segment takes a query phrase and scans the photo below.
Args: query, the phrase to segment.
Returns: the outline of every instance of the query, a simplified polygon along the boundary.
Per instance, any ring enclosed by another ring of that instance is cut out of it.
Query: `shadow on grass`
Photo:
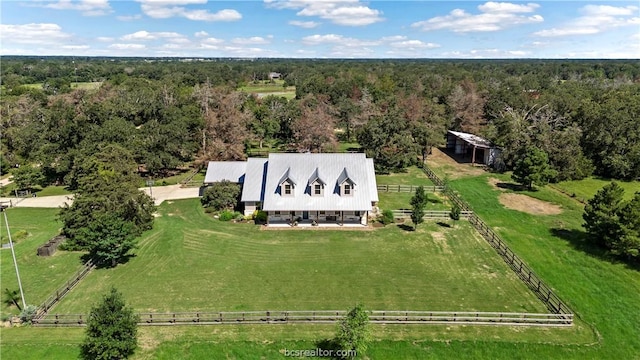
[[[439,221],[437,222],[436,223],[436,224],[442,227],[451,228],[451,225],[447,223]]]
[[[119,259],[113,264],[110,262],[99,262],[96,258],[92,258],[90,254],[85,254],[80,257],[80,261],[84,264],[89,260],[93,260],[96,265],[96,269],[103,269],[114,268],[119,265],[128,263],[128,262],[137,255],[133,254],[127,254]]]
[[[315,345],[319,349],[326,351],[332,354],[337,354],[337,350],[341,350],[337,342],[333,339],[323,339],[318,341],[317,341]],[[333,356],[325,357],[327,359],[342,359],[336,355]]]
[[[608,250],[589,239],[585,231],[574,229],[566,229],[552,228],[550,231],[552,235],[567,241],[573,248],[595,258],[614,264],[624,264],[629,268],[640,272],[640,264],[634,262],[630,260],[611,254]]]
[[[520,184],[513,183],[499,182],[495,185],[502,189],[510,190],[515,192],[528,191],[539,191],[534,187],[533,189],[529,189],[525,186]]]
[[[414,227],[403,223],[404,224],[397,224],[397,227],[401,229],[401,230],[408,231],[415,231]]]

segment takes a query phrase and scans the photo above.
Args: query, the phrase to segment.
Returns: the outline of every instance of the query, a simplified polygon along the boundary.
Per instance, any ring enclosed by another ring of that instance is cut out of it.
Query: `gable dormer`
[[[339,190],[339,194],[342,196],[353,196],[354,188],[356,184],[354,180],[350,177],[346,168],[346,166],[339,176],[337,182],[337,186]]]
[[[317,167],[310,177],[308,181],[308,185],[309,193],[312,197],[320,197],[324,196],[324,190],[326,183],[320,175],[318,167]]]
[[[280,180],[279,183],[280,192],[281,196],[294,196],[294,192],[296,184],[295,180],[291,177],[290,172],[290,168],[288,168],[283,175]]]

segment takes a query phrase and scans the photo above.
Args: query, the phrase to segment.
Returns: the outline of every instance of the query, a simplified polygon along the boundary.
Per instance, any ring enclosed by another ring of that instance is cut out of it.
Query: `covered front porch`
[[[353,226],[366,226],[368,223],[368,211],[335,211],[267,211],[268,216],[266,225],[269,226]]]

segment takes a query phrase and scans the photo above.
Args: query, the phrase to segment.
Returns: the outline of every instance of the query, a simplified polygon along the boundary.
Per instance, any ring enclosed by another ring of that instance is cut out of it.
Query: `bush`
[[[219,215],[219,220],[222,221],[229,221],[235,218],[235,216],[236,216],[234,212],[227,210],[223,210]]]
[[[392,224],[394,221],[393,211],[387,209],[382,212],[382,214],[379,219],[380,222],[385,225],[390,224]]]
[[[459,220],[460,218],[461,209],[460,208],[458,205],[454,205],[449,214],[450,218],[454,220]]]
[[[19,316],[22,322],[24,323],[31,324],[33,319],[37,313],[38,308],[34,305],[27,305],[21,312]]]
[[[264,211],[259,210],[254,213],[254,220],[256,223],[263,224],[267,222],[268,214]]]
[[[231,210],[236,208],[238,204],[241,192],[240,189],[240,185],[227,181],[223,181],[218,183],[215,183],[204,190],[201,200],[202,205],[206,208],[210,207],[216,210]]]

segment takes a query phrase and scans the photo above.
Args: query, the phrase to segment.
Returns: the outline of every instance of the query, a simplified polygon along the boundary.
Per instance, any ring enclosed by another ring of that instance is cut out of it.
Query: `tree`
[[[67,205],[61,209],[59,217],[63,224],[62,232],[68,239],[65,245],[74,250],[88,250],[92,255],[104,254],[104,241],[116,247],[111,254],[123,256],[132,248],[129,241],[152,227],[155,208],[152,198],[138,189],[140,179],[136,172],[136,166],[131,154],[124,148],[114,145],[103,146],[102,151],[91,156],[76,167],[75,172],[77,179],[78,188],[71,206]],[[114,264],[111,256],[107,256],[108,262]],[[116,246],[115,240],[120,241]],[[109,239],[102,239],[105,235]]]
[[[29,165],[24,165],[17,168],[12,171],[12,179],[15,183],[18,189],[31,189],[37,185],[43,185],[45,178],[41,168],[36,167]]]
[[[640,193],[636,193],[633,199],[627,202],[623,201],[624,191],[616,182],[612,182],[598,191],[585,207],[583,217],[585,221],[583,225],[590,236],[596,243],[610,250],[614,254],[640,259]]]
[[[543,185],[556,175],[556,171],[550,168],[549,164],[548,155],[543,151],[535,147],[530,147],[526,149],[523,155],[516,163],[512,176],[513,180],[519,183],[527,186],[529,190],[532,190],[533,185]]]
[[[126,305],[121,293],[113,287],[110,292],[103,297],[102,301],[92,308],[87,323],[86,332],[86,336],[81,346],[81,358],[87,360],[102,360],[125,359],[130,357],[134,352],[137,347],[137,324],[139,320],[138,316],[134,314],[133,309]]]
[[[358,304],[346,314],[345,318],[341,320],[336,335],[335,342],[341,350],[350,352],[349,357],[353,357],[364,354],[368,346],[368,344],[371,340],[371,336],[369,326],[369,317],[362,304]]]
[[[410,203],[412,206],[412,211],[411,218],[414,225],[414,230],[417,230],[417,226],[424,221],[424,209],[427,203],[428,199],[426,194],[422,185],[418,187],[414,195],[411,199]]]
[[[452,208],[449,215],[452,220],[456,221],[460,219],[461,210],[459,206],[456,203]]]
[[[125,220],[112,213],[102,213],[94,217],[91,223],[86,227],[81,228],[76,236],[76,241],[83,243],[89,244],[89,254],[94,261],[99,265],[109,266],[113,267],[122,259],[126,257],[128,252],[135,248],[136,243],[133,229],[134,225],[132,221]]]
[[[214,183],[214,184],[206,188],[201,199],[202,205],[206,208],[210,207],[217,211],[226,209],[228,210],[232,210],[237,207],[239,201],[240,191],[240,185],[226,180],[223,181]]]

